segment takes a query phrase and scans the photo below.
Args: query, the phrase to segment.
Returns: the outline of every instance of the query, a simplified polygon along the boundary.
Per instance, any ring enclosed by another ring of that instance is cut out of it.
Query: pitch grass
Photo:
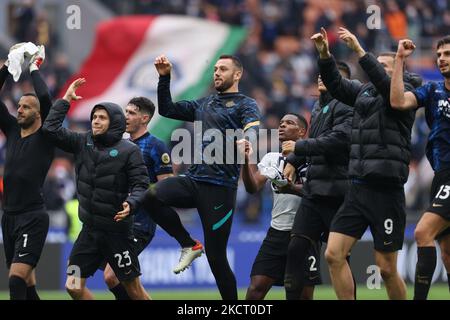
[[[154,300],[219,300],[220,296],[217,290],[151,290],[150,294]],[[359,300],[387,300],[386,290],[383,286],[379,289],[370,290],[365,287],[359,286],[357,293]],[[437,284],[432,286],[429,295],[429,300],[450,300],[450,293],[447,285],[443,284]],[[315,300],[336,300],[335,294],[331,286],[319,286],[315,292]],[[38,291],[42,300],[68,300],[71,298],[63,291]],[[268,300],[284,300],[285,297],[284,292],[281,288],[275,288],[271,290],[266,298]],[[113,299],[113,295],[105,291],[94,291],[93,293],[96,299],[101,300],[109,300]],[[9,293],[1,290],[0,295],[0,300],[5,300],[9,298]],[[239,299],[245,299],[246,289],[239,289]],[[413,287],[408,285],[408,299],[412,299],[413,293]]]

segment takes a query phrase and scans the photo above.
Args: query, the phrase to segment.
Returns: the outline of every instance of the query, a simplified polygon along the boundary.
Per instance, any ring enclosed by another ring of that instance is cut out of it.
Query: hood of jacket
[[[108,114],[110,119],[110,123],[108,128],[106,132],[102,134],[93,136],[94,142],[105,146],[109,146],[113,145],[122,139],[124,133],[126,129],[126,119],[122,109],[119,105],[110,102],[98,103],[100,104],[95,105],[91,112],[90,119],[92,123],[94,111],[97,107],[101,107],[105,109]]]

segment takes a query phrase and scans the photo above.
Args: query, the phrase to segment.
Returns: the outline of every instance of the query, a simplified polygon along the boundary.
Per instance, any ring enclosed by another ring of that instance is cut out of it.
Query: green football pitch
[[[215,290],[154,290],[149,292],[152,298],[156,300],[211,300],[220,299],[219,293]],[[357,294],[359,300],[387,300],[385,288],[371,290],[365,287],[358,287]],[[429,294],[429,299],[436,300],[450,300],[450,293],[447,285],[441,284],[437,285],[433,285]],[[315,300],[335,300],[336,296],[331,286],[319,286],[315,292]],[[71,298],[63,291],[39,291],[42,300],[67,300]],[[279,288],[273,288],[265,299],[272,300],[283,300],[285,296],[283,290]],[[112,293],[103,291],[94,291],[93,293],[96,299],[105,300],[113,299]],[[8,299],[9,293],[4,291],[0,293],[0,300]],[[408,286],[408,299],[412,299],[413,293],[413,287]],[[239,292],[239,299],[244,299],[246,290],[242,288]]]

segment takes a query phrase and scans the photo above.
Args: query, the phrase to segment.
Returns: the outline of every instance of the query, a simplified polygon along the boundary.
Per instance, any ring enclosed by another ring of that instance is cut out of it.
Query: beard
[[[447,72],[441,72],[442,76],[445,78],[450,78],[450,71],[445,71]]]
[[[27,129],[31,127],[35,122],[36,120],[36,116],[34,115],[32,115],[27,118],[21,118],[23,119],[19,122],[18,120],[18,124],[21,128],[22,129]]]
[[[233,84],[233,80],[231,79],[226,79],[222,81],[220,85],[216,86],[215,85],[215,89],[219,92],[223,92],[229,89]]]

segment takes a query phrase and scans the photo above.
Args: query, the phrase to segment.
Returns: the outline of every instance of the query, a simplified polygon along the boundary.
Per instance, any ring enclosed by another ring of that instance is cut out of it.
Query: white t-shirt
[[[278,193],[272,184],[273,198],[273,205],[272,212],[271,227],[277,230],[284,231],[289,231],[292,229],[294,218],[301,201],[301,197],[296,195]],[[276,166],[282,173],[287,162],[285,157],[280,153],[274,152],[270,152],[261,159],[260,163],[267,167],[272,166]],[[303,169],[300,174],[300,176],[305,173]]]

